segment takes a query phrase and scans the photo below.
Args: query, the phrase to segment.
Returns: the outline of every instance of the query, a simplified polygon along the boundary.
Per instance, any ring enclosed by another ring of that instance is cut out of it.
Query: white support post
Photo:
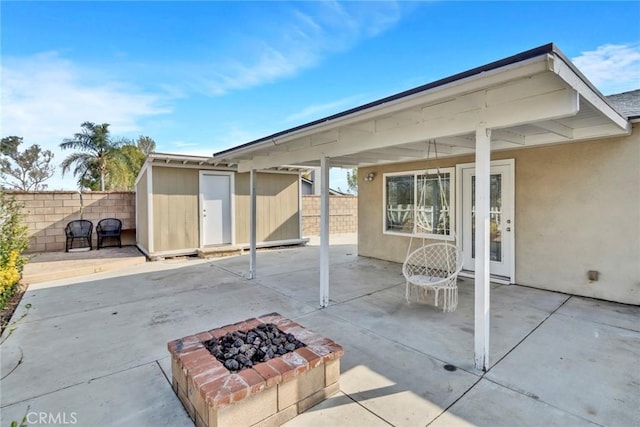
[[[154,201],[153,192],[153,167],[154,166],[150,165],[147,170],[147,218],[146,218],[148,230],[147,231],[147,250],[149,254],[153,254],[155,250],[154,241],[154,218],[153,199]]]
[[[485,123],[480,123],[476,128],[475,175],[475,269],[474,352],[475,368],[486,372],[489,368],[490,314],[490,253],[489,249],[490,223],[490,171],[491,143],[491,130],[486,128]]]
[[[250,267],[248,277],[248,279],[255,279],[256,275],[256,189],[257,173],[255,169],[251,169],[250,174]]]
[[[303,223],[302,219],[303,213],[302,215],[303,210],[302,187],[302,172],[299,172],[298,175],[298,232],[298,238],[301,239],[303,238]]]
[[[320,209],[321,213],[320,222],[320,238],[321,242],[320,249],[320,305],[323,309],[329,305],[329,199],[329,181],[330,159],[322,154],[321,161],[321,198]]]

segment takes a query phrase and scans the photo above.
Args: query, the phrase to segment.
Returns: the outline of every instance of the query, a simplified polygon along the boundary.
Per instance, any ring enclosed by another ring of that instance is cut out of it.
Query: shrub
[[[27,259],[21,255],[28,247],[28,240],[27,227],[23,222],[24,215],[21,211],[22,205],[17,202],[13,196],[8,194],[0,190],[0,309],[4,308],[7,302],[18,288],[18,283],[21,276],[22,269]]]

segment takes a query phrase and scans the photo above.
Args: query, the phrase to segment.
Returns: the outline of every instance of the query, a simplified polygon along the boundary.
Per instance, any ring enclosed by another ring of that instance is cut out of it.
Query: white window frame
[[[456,171],[455,167],[438,168],[441,174],[448,173],[450,177],[449,194],[449,219],[450,223],[449,228],[450,233],[449,235],[391,231],[386,229],[387,211],[386,213],[387,203],[387,177],[414,175],[414,202],[418,200],[418,193],[417,177],[421,175],[438,174],[438,169],[411,170],[396,172],[384,173],[382,183],[383,187],[382,208],[382,231],[384,235],[390,235],[408,237],[417,237],[436,240],[454,241],[456,230],[456,213],[455,209],[456,193],[456,178],[455,180]],[[415,210],[416,203],[414,203],[413,213],[415,225],[416,208]]]

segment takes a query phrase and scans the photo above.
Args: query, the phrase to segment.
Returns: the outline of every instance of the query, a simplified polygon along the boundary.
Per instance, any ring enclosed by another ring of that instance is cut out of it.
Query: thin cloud
[[[236,122],[232,122],[227,124],[224,129],[218,131],[210,142],[209,148],[211,148],[209,155],[215,152],[254,140],[268,134],[273,130],[265,128],[254,128],[248,129],[240,123]]]
[[[114,135],[139,132],[141,128],[139,122],[146,118],[165,114],[171,111],[163,96],[142,92],[131,86],[99,75],[99,71],[80,68],[55,52],[48,52],[26,57],[4,57],[0,70],[2,90],[0,119],[4,136],[15,135],[23,137],[26,145],[38,144],[54,153],[54,163],[59,164],[68,153],[60,151],[59,146],[62,140],[80,131],[80,124],[86,121],[106,122],[111,124],[110,128]],[[59,173],[49,182],[50,189],[75,187],[75,179],[65,176],[64,182]],[[103,78],[99,83],[86,81],[86,75],[92,79]]]
[[[198,143],[192,142],[178,141],[175,141],[170,143],[170,145],[171,145],[178,148],[191,147],[197,147],[201,145]]]
[[[286,117],[284,122],[297,122],[310,120],[319,118],[323,116],[338,112],[357,103],[363,99],[362,94],[353,96],[326,103],[309,105],[301,110]]]
[[[212,132],[213,137],[201,142],[172,141],[166,144],[161,144],[158,151],[187,155],[202,156],[212,156],[214,152],[217,152],[258,138],[269,132],[268,130],[254,131],[247,131],[238,123],[229,123],[223,127]]]
[[[595,50],[583,52],[578,56],[571,60],[599,90],[605,94],[610,94],[623,92],[640,88],[640,43],[632,44],[608,44],[597,47]]]
[[[260,49],[261,52],[256,62],[252,64],[246,64],[238,60],[228,61],[224,67],[226,71],[212,76],[204,81],[203,88],[208,88],[211,95],[219,96],[231,91],[245,89],[258,86],[262,84],[272,82],[281,78],[293,76],[301,69],[312,66],[316,61],[314,55],[302,50],[283,51],[264,43]]]
[[[199,88],[209,95],[218,96],[230,91],[246,89],[296,75],[300,71],[315,66],[332,53],[346,51],[361,41],[375,36],[397,24],[402,16],[399,5],[395,2],[349,3],[343,4],[336,2],[305,2],[281,16],[282,22],[273,22],[271,27],[280,29],[274,38],[266,42],[263,37],[252,39],[250,34],[248,43],[252,48],[240,53],[241,57],[220,60],[208,65],[208,69],[203,70],[198,67],[191,67],[191,73],[199,73],[192,88]]]
[[[79,130],[80,123],[93,119],[111,123],[111,131],[119,133],[140,131],[138,121],[143,118],[171,112],[159,95],[143,93],[126,84],[106,79],[98,84],[82,82],[83,71],[69,61],[62,59],[55,51],[24,58],[3,58],[2,75],[2,115],[3,133],[29,136],[38,139],[42,137],[62,137],[69,136]]]

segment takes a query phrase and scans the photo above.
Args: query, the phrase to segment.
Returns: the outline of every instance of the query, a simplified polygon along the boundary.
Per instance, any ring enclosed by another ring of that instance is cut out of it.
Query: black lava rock
[[[237,371],[239,368],[239,362],[234,359],[229,359],[224,362],[224,366],[230,371]]]
[[[235,331],[227,334],[219,339],[214,338],[202,344],[230,371],[234,373],[241,370],[266,361],[305,346],[305,344],[296,339],[294,335],[280,331],[274,324],[260,324],[255,328],[248,331]]]

